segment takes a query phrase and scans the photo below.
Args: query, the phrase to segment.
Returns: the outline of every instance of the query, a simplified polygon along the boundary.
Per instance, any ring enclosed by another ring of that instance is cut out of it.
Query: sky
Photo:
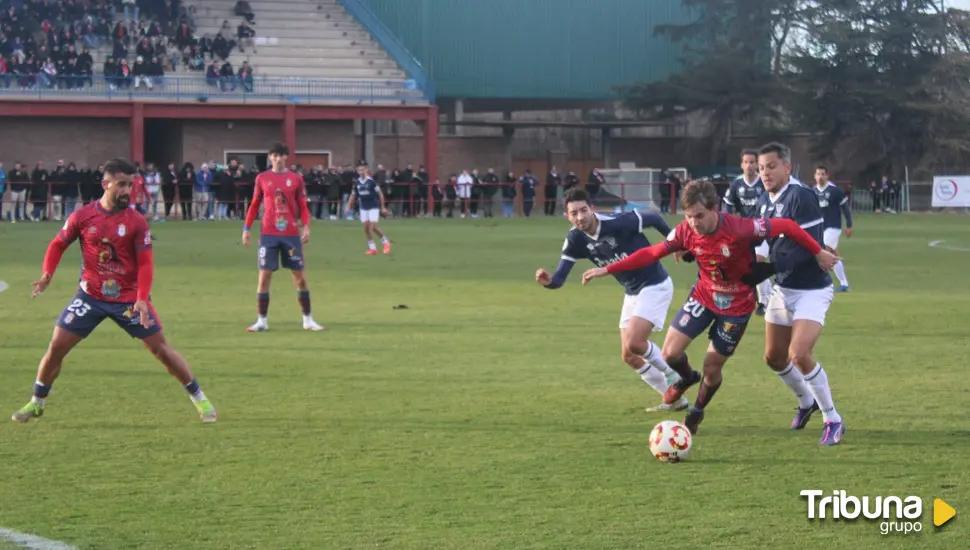
[[[951,7],[958,8],[966,10],[970,10],[970,0],[947,0],[946,6]]]

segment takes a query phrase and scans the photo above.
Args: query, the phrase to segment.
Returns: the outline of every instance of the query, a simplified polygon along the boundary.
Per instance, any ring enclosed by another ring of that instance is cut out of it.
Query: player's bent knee
[[[766,352],[764,358],[766,364],[774,370],[779,371],[787,367],[788,361],[787,353],[771,350]]]
[[[793,346],[789,351],[788,358],[790,362],[796,365],[805,365],[807,366],[815,364],[810,349],[800,346]]]

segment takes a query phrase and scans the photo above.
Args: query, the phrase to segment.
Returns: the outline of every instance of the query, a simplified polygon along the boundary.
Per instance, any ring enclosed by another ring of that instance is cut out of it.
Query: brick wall
[[[69,162],[95,167],[110,158],[120,156],[125,157],[129,156],[129,124],[127,120],[117,119],[65,118],[60,119],[46,118],[0,117],[0,160],[8,172],[15,162],[23,162],[31,168],[38,160],[42,160],[51,169],[59,158]]]

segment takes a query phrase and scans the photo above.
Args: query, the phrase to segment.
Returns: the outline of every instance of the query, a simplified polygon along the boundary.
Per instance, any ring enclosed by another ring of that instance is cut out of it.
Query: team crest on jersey
[[[782,204],[776,204],[774,208],[776,216],[781,216],[782,214],[783,209],[784,205]]]
[[[289,179],[287,179],[285,183],[285,184],[287,187],[291,187],[292,185],[292,181]]]
[[[87,230],[87,231],[89,234],[93,234],[97,233],[98,229],[97,226],[93,226],[92,224]]]
[[[606,238],[602,240],[607,243],[611,248],[616,248],[617,244],[616,239],[613,237],[606,237]]]
[[[725,258],[730,257],[730,251],[729,247],[725,244],[721,244],[721,252],[722,254]]]
[[[117,228],[117,234],[119,237],[123,237],[127,234],[127,229],[125,225],[123,224],[119,224]]]
[[[101,291],[102,295],[106,298],[118,298],[120,295],[120,285],[113,279],[107,279],[102,285]]]
[[[287,220],[283,217],[278,217],[275,224],[277,230],[282,231],[286,230],[288,224]]]

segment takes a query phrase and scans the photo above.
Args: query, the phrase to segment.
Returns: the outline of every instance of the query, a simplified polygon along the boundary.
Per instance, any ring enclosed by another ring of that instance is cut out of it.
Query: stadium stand
[[[18,88],[58,91],[153,90],[165,75],[187,93],[196,93],[203,74],[209,91],[265,93],[269,95],[324,96],[347,99],[357,92],[347,91],[352,83],[362,96],[418,101],[424,96],[398,64],[337,0],[204,0],[196,6],[176,0],[3,0],[1,17],[0,70],[5,91]]]

